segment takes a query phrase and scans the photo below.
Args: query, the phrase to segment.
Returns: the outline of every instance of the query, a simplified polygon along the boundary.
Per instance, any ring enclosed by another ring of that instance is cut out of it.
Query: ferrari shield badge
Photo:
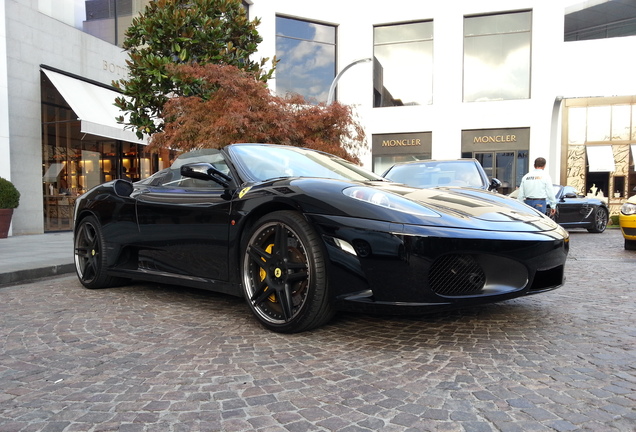
[[[251,185],[250,187],[246,187],[241,190],[238,195],[239,199],[243,198],[243,196],[251,189]]]

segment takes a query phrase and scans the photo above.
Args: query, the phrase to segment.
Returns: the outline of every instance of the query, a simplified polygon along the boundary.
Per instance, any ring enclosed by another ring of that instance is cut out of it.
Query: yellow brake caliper
[[[259,274],[261,282],[262,281],[266,278],[266,274],[265,270],[261,267]],[[269,295],[268,300],[271,302],[275,303],[277,300],[274,292],[273,292]],[[272,250],[273,250],[274,244],[269,244],[265,250],[268,254],[271,254]],[[267,286],[264,291],[268,291],[268,287]],[[262,260],[265,261],[265,259]]]

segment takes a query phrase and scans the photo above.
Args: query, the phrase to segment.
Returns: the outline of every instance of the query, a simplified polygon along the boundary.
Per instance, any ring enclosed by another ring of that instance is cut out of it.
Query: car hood
[[[520,232],[526,231],[531,232],[551,230],[560,228],[557,224],[549,218],[541,214],[531,207],[526,205],[515,199],[496,193],[474,188],[446,187],[423,189],[404,188],[403,186],[392,185],[386,187],[387,191],[400,194],[404,197],[416,202],[440,214],[440,218],[444,221],[443,225],[452,226],[460,228],[470,228],[492,230],[504,230]]]
[[[411,200],[416,201],[429,208],[438,212],[460,218],[475,218],[481,220],[494,222],[513,221],[532,221],[543,218],[530,208],[513,199],[478,189],[456,188],[433,188],[406,192],[402,195]]]
[[[561,229],[554,221],[519,201],[500,194],[472,188],[446,187],[422,189],[391,182],[353,182],[325,179],[296,178],[277,181],[269,184],[265,189],[274,190],[278,196],[283,190],[294,195],[297,203],[308,213],[317,213],[339,215],[378,220],[403,224],[489,231],[534,232],[557,230]],[[422,212],[403,211],[350,198],[342,192],[348,188],[361,186],[401,196],[427,210]],[[287,188],[281,188],[282,185],[292,186]]]

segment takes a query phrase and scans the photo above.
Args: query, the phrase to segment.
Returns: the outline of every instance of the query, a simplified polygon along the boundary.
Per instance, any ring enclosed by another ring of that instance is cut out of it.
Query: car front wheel
[[[325,323],[333,316],[333,310],[328,293],[328,280],[326,272],[325,256],[320,239],[309,223],[300,214],[290,211],[278,211],[261,218],[250,231],[243,246],[242,281],[245,296],[253,312],[259,321],[270,330],[283,333],[293,333],[309,330]]]
[[[595,212],[594,217],[593,225],[589,228],[588,227],[588,232],[595,233],[600,233],[604,232],[607,226],[608,220],[608,214],[607,210],[602,207],[598,207]]]
[[[625,239],[624,242],[624,249],[627,250],[636,250],[636,240],[631,240]]]

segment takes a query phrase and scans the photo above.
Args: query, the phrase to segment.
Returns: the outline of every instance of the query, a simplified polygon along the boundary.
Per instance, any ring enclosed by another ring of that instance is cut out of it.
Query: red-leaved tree
[[[219,148],[232,143],[244,142],[280,144],[303,147],[325,151],[355,162],[359,162],[357,154],[365,139],[363,128],[356,120],[351,107],[336,102],[329,105],[310,105],[300,95],[280,96],[273,95],[262,81],[258,80],[255,75],[233,66],[207,63],[203,65],[173,65],[176,78],[187,85],[201,87],[197,94],[202,96],[174,97],[165,104],[163,110],[164,130],[151,136],[151,148],[169,148],[185,151],[201,148]]]

